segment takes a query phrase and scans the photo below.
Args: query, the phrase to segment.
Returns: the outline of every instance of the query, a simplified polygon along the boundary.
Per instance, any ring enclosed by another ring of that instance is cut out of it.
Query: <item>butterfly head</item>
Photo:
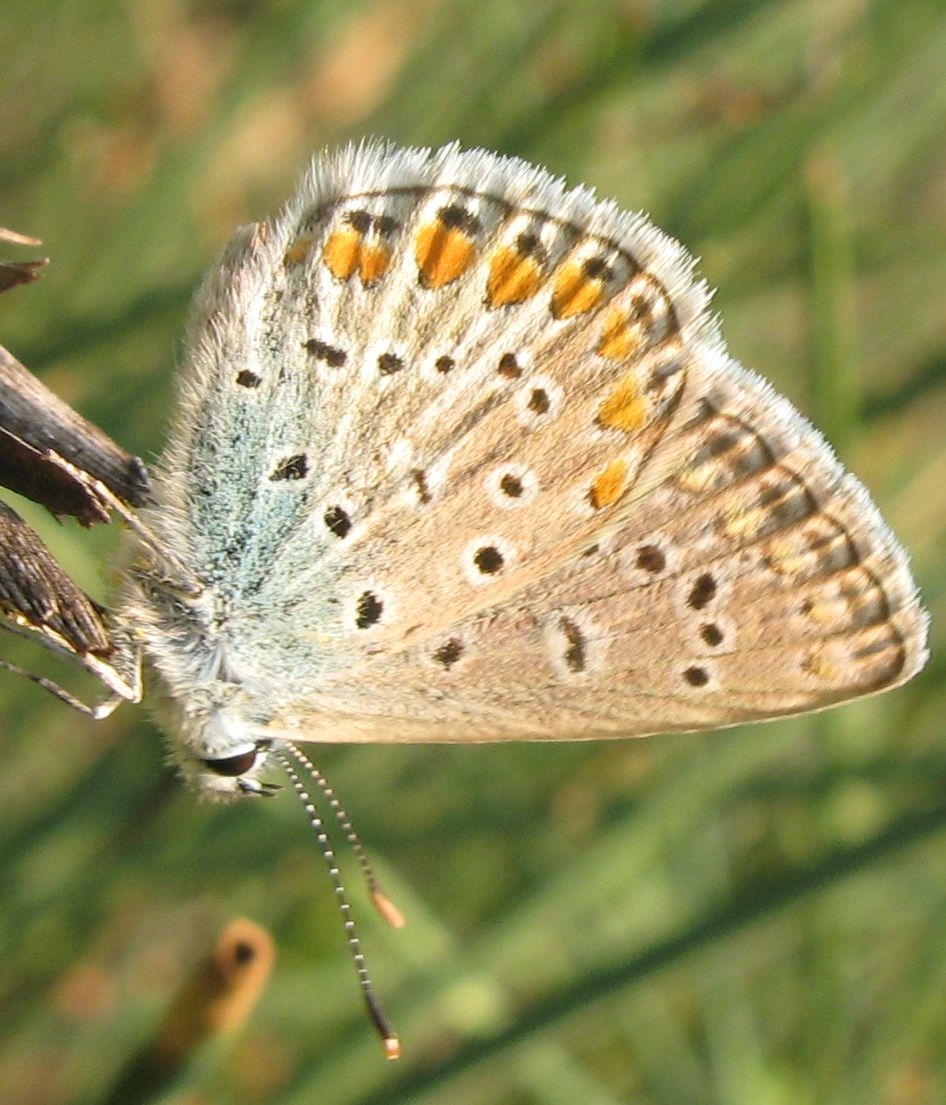
[[[227,802],[242,797],[270,796],[279,789],[277,785],[260,780],[259,775],[267,765],[273,741],[255,736],[253,726],[234,708],[223,707],[205,714],[187,731],[175,750],[179,767],[188,784],[203,797],[220,802]]]

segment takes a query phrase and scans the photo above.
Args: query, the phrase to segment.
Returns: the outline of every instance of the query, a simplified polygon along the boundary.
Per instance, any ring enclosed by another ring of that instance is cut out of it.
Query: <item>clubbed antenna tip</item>
[[[403,927],[405,923],[405,917],[377,883],[372,889],[371,894],[373,902],[378,912],[385,921],[394,928],[398,929]]]

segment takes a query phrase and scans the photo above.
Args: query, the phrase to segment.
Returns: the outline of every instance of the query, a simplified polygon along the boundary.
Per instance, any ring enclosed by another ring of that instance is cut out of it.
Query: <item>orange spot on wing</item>
[[[359,256],[359,275],[363,283],[368,284],[376,282],[384,276],[390,266],[392,258],[391,252],[386,246],[362,244]]]
[[[284,255],[284,262],[287,266],[299,264],[305,259],[314,240],[314,235],[308,234],[296,238],[289,246]]]
[[[570,263],[562,266],[556,277],[551,306],[553,316],[558,319],[569,317],[589,311],[601,303],[603,295],[602,280],[587,276],[580,264]]]
[[[626,488],[628,469],[628,464],[626,460],[619,458],[610,462],[593,480],[589,494],[590,503],[596,510],[612,504],[620,498]]]
[[[496,250],[491,258],[489,275],[487,285],[487,295],[490,307],[496,307],[519,303],[535,295],[542,283],[542,274],[541,267],[535,259],[520,253],[515,247],[503,246]]]
[[[430,288],[438,288],[448,284],[460,277],[472,261],[476,250],[474,241],[459,228],[446,226],[438,221],[421,227],[415,237],[415,258],[419,268],[423,284]]]
[[[324,245],[323,257],[329,269],[337,279],[346,280],[350,278],[358,267],[362,241],[362,234],[352,229],[336,230]]]
[[[625,359],[634,355],[641,346],[641,334],[639,324],[623,311],[615,310],[609,316],[604,328],[597,350],[600,355],[612,359]]]
[[[597,420],[602,427],[630,432],[640,429],[646,421],[646,402],[640,394],[636,372],[628,372],[618,383],[612,392],[606,397],[598,411]]]

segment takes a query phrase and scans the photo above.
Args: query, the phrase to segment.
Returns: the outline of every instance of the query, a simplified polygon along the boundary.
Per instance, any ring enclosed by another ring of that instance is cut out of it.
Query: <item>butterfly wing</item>
[[[313,740],[580,739],[710,727],[818,708],[906,681],[925,659],[925,621],[904,555],[862,488],[791,405],[727,355],[684,250],[649,224],[521,162],[451,147],[432,153],[367,145],[318,160],[282,216],[238,234],[197,300],[183,414],[159,484],[166,539],[176,555],[204,575],[217,613],[207,653],[258,702],[273,731]]]

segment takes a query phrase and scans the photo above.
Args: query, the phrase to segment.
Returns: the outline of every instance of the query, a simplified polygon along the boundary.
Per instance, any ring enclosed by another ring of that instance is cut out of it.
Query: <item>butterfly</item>
[[[817,709],[898,686],[926,662],[926,620],[905,555],[866,492],[789,402],[729,356],[686,251],[647,221],[520,160],[451,145],[432,151],[367,142],[318,156],[278,216],[238,230],[196,294],[169,443],[154,475],[154,503],[138,516],[138,550],[117,615],[170,703],[166,727],[180,772],[197,790],[218,800],[267,793],[266,769],[280,763],[300,791],[298,742],[585,740],[721,727]]]

